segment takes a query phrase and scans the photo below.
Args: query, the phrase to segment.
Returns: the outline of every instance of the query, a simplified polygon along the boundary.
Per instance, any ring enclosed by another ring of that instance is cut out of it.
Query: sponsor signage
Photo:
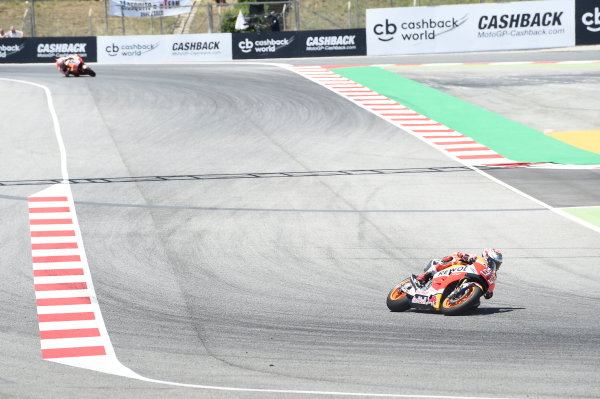
[[[28,42],[24,39],[17,39],[8,38],[0,40],[0,63],[19,63],[32,62],[31,58],[28,53],[26,49]]]
[[[268,58],[311,57],[328,56],[366,55],[366,37],[364,29],[347,29],[341,30],[299,31],[295,32],[272,32],[256,34],[252,33],[244,34],[233,34],[233,59]]]
[[[298,38],[297,47],[298,45],[297,57],[332,56],[366,55],[366,37],[364,29],[350,29],[346,30],[342,30],[304,31],[298,32]]]
[[[78,54],[87,62],[93,62],[97,61],[96,37],[45,37],[43,38],[5,39],[0,40],[0,62],[23,63],[53,63],[57,58],[71,54]]]
[[[262,58],[273,58],[296,57],[296,47],[298,36],[298,32],[272,32],[256,34],[250,33],[247,34],[233,33],[233,59],[239,59]]]
[[[575,46],[575,11],[574,0],[548,0],[546,1],[529,1],[506,3],[451,5],[447,6],[377,9],[368,9],[366,29],[368,55],[460,52],[543,48]]]
[[[135,17],[139,18],[154,17],[171,16],[190,12],[192,5],[191,0],[110,0],[109,13],[111,15],[129,17]]]
[[[152,63],[171,62],[231,60],[231,34],[171,35],[165,36],[161,35],[151,36],[98,36],[98,62],[103,63]]]
[[[575,12],[576,26],[576,45],[587,44],[600,44],[600,2],[597,0],[576,0]]]

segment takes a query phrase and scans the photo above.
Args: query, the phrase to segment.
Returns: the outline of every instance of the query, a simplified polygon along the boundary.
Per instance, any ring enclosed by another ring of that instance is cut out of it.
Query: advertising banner
[[[27,39],[19,39],[7,38],[0,40],[0,63],[23,63],[32,62],[28,45]]]
[[[297,50],[296,57],[336,56],[366,55],[366,35],[364,29],[349,29],[345,30],[298,31]]]
[[[436,53],[565,47],[575,45],[575,9],[574,0],[546,0],[503,3],[470,4],[427,7],[410,7],[379,9],[368,9],[366,17],[367,51],[370,55]]]
[[[232,54],[231,33],[218,34],[173,35],[165,36],[161,35],[129,36],[98,36],[98,63],[151,63],[232,60]]]
[[[239,59],[266,58],[279,58],[292,57],[296,56],[296,46],[298,38],[298,32],[272,32],[259,34],[251,33],[246,34],[238,33],[233,33],[233,59]]]
[[[53,63],[59,57],[71,54],[78,54],[87,62],[95,62],[97,58],[96,37],[45,37],[43,38],[7,39],[0,40],[0,62],[21,63]]]
[[[576,0],[576,45],[595,44],[600,44],[600,2],[597,0]]]
[[[366,55],[366,35],[364,29],[345,29],[343,30],[328,30],[285,32],[247,33],[239,33],[233,34],[233,59],[278,58],[305,57],[340,56],[357,55]]]
[[[171,16],[190,12],[192,8],[192,0],[110,0],[109,15],[142,18],[151,17]]]

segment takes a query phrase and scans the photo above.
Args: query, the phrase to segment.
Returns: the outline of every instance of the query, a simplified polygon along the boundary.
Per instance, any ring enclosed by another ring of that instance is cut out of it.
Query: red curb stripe
[[[61,224],[73,224],[71,219],[34,219],[30,220],[30,225],[42,225]]]
[[[61,213],[70,212],[70,208],[68,207],[47,207],[43,208],[29,208],[29,212],[32,213]]]
[[[412,118],[396,118],[392,120],[397,121],[425,121],[430,120],[430,119],[426,117],[420,118],[414,118],[410,117]]]
[[[463,141],[445,142],[434,142],[434,144],[439,145],[453,145],[472,144],[476,144],[479,142],[475,141],[471,140],[472,141]],[[454,136],[450,136],[453,138],[454,138]]]
[[[377,111],[393,111],[404,110],[408,110],[409,108],[402,106],[399,105],[398,107],[394,108],[372,108],[372,110]]]
[[[48,243],[36,244],[32,244],[32,249],[35,250],[61,249],[77,249],[78,247],[77,243],[72,242],[74,243]]]
[[[363,96],[368,97],[385,97],[379,94],[367,94],[361,93],[363,94],[354,94],[356,95],[348,94],[345,96],[350,97],[359,97]],[[370,92],[372,92],[371,90]],[[371,100],[370,98],[369,100]]]
[[[95,337],[99,337],[100,333],[99,329],[95,328],[89,328],[85,329],[80,329],[58,330],[52,330],[40,331],[40,340],[49,339],[55,339],[74,338]]]
[[[38,322],[51,322],[74,321],[78,321],[95,320],[95,316],[93,312],[80,312],[78,313],[70,313],[48,314],[42,314],[38,315]]]
[[[382,116],[401,116],[406,115],[406,113],[381,113]],[[422,119],[416,119],[419,120],[429,120],[429,118],[424,118]],[[407,119],[410,120],[415,120],[413,119]],[[400,109],[397,110],[400,111]]]
[[[68,201],[68,198],[63,196],[64,197],[32,197],[28,198],[28,202],[53,202],[64,201]]]
[[[36,302],[37,306],[53,306],[70,305],[91,304],[91,299],[88,297],[73,297],[69,298],[49,298],[37,299]]]
[[[365,103],[362,105],[367,106],[375,106],[388,105],[392,105],[394,104],[389,104],[373,103]],[[393,100],[388,100],[391,101]]]
[[[457,158],[462,159],[484,159],[491,158],[489,159],[496,158],[505,158],[501,155],[497,154],[493,154],[489,155],[471,155],[457,156]]]
[[[84,275],[84,272],[82,268],[75,268],[71,269],[56,269],[38,270],[34,270],[34,277],[56,276],[79,275]]]
[[[482,151],[491,150],[487,147],[468,147],[464,148],[445,148],[446,151],[451,152],[473,151]]]
[[[351,98],[352,100],[357,101],[368,101],[377,100],[374,98]],[[388,100],[385,98],[381,98],[381,100]]]
[[[72,230],[65,230],[61,231],[32,231],[31,233],[31,237],[58,237],[75,236],[75,232]]]
[[[70,290],[78,290],[87,289],[87,284],[84,282],[71,282],[67,283],[62,283],[40,284],[34,284],[35,291],[47,291]]]
[[[81,259],[79,255],[67,255],[65,256],[49,256],[37,257],[33,257],[33,263],[44,263],[65,262],[76,262],[81,261]]]
[[[91,356],[95,356],[106,355],[106,352],[104,346],[95,346],[93,347],[64,348],[50,349],[42,349],[42,358],[45,359],[61,358],[74,357]]]

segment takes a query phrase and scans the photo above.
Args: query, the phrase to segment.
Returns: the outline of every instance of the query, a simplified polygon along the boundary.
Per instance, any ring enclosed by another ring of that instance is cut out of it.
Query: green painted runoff
[[[563,208],[562,210],[572,215],[588,222],[589,223],[600,227],[600,207],[588,207],[584,208]]]
[[[600,165],[600,154],[583,150],[548,136],[541,132],[481,108],[437,90],[378,67],[348,67],[331,69],[333,72],[352,80],[403,105],[469,137],[514,161],[528,163],[547,163],[589,165]]]

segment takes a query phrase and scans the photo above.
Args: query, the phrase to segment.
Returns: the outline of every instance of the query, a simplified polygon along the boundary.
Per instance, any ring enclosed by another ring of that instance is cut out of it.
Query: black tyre
[[[89,76],[94,77],[96,76],[96,74],[91,68],[87,67],[86,70],[86,72]]]
[[[458,296],[454,295],[456,291],[453,291],[443,299],[441,310],[444,315],[450,315],[448,316],[463,314],[479,306],[480,298],[483,294],[481,288],[476,285],[470,285],[467,289]]]
[[[405,292],[399,291],[399,287],[406,283],[409,280],[406,280],[391,290],[387,297],[387,306],[391,312],[399,312],[407,310],[410,308],[410,299]]]

